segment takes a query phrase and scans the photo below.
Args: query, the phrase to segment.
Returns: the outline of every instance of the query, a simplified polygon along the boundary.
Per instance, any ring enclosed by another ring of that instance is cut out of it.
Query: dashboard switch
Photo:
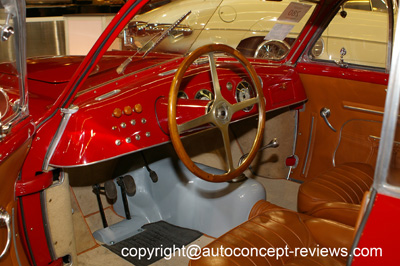
[[[125,106],[124,109],[124,114],[129,116],[130,115],[132,114],[132,110],[131,106]]]
[[[142,111],[142,105],[140,104],[136,104],[134,107],[135,112],[137,113],[141,113]]]
[[[113,116],[117,118],[120,118],[122,115],[122,110],[119,108],[115,108],[113,112]]]

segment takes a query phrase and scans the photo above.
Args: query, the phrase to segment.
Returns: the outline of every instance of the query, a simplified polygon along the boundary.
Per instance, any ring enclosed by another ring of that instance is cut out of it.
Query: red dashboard
[[[79,109],[72,115],[53,155],[50,164],[59,167],[69,167],[90,164],[117,157],[169,141],[167,122],[167,111],[169,90],[175,72],[183,58],[169,55],[165,55],[162,59],[149,56],[144,60],[139,59],[125,70],[125,76],[116,74],[116,68],[126,57],[119,57],[115,55],[99,63],[94,72],[88,79],[72,104]],[[275,66],[254,61],[253,65],[262,83],[267,112],[283,107],[296,105],[306,101],[305,92],[298,75],[293,68],[284,66]],[[189,69],[181,86],[177,109],[177,122],[180,124],[204,114],[213,95],[212,83],[208,65],[203,62],[193,66]],[[243,68],[239,63],[233,62],[232,58],[220,57],[217,61],[219,81],[221,86],[221,93],[227,101],[233,104],[243,98],[251,97],[251,84],[247,79]],[[258,111],[256,105],[234,114],[233,121],[256,115]]]

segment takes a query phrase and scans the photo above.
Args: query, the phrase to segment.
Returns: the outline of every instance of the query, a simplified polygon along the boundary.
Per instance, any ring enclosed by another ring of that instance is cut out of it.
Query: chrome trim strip
[[[314,121],[315,119],[313,115],[312,117],[310,129],[308,144],[306,156],[302,172],[303,176],[305,173],[305,172],[307,165],[309,157],[310,150],[311,148],[311,144],[313,132],[314,125]]]
[[[296,156],[295,155],[297,143],[298,133],[298,122],[299,110],[294,110],[295,114],[294,116],[295,121],[294,132],[294,137],[293,144],[292,155]],[[291,172],[293,168],[294,167],[290,166],[288,172],[286,179],[289,180],[290,180],[290,178]]]
[[[60,111],[64,114],[59,126],[46,153],[43,164],[42,169],[43,171],[47,171],[49,167],[49,163],[62,136],[64,132],[69,120],[73,114],[77,112],[79,108],[73,105],[68,109],[61,108]]]
[[[173,73],[177,72],[178,69],[174,69],[164,72],[158,74],[158,76],[166,76],[171,74],[175,74]]]
[[[385,112],[369,109],[360,107],[345,105],[343,107],[346,109],[358,111],[367,112],[369,113],[383,115],[384,113]]]
[[[295,119],[294,136],[293,151],[293,155],[295,154],[297,145],[298,132],[298,128],[299,122],[298,124],[299,114],[299,110],[295,110]]]
[[[119,93],[122,90],[117,89],[115,90],[114,90],[105,94],[102,95],[95,98],[96,101],[100,101],[110,97]]]

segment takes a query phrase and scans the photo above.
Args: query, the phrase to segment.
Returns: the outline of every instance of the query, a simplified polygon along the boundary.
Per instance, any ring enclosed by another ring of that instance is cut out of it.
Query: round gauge
[[[177,98],[180,99],[188,99],[188,95],[183,91],[178,91],[178,93]]]
[[[252,86],[246,81],[242,81],[237,85],[235,93],[236,100],[237,102],[241,102],[251,98],[255,97],[255,92]],[[253,107],[253,105],[243,109],[243,111],[247,112],[251,110]]]
[[[208,90],[204,89],[202,89],[198,91],[195,96],[195,99],[203,100],[207,100],[210,101],[214,99],[214,96],[212,92]]]

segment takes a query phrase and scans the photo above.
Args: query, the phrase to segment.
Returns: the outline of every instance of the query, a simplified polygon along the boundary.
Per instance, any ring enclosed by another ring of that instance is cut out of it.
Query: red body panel
[[[298,73],[311,74],[315,75],[332,77],[336,78],[347,79],[357,81],[368,82],[376,84],[387,85],[388,83],[389,76],[387,73],[371,71],[372,70],[365,70],[352,68],[343,69],[328,63],[324,64],[317,62],[311,63],[301,63],[297,65],[296,69]]]
[[[398,265],[398,259],[396,255],[398,251],[398,240],[397,238],[400,234],[400,227],[397,225],[400,218],[400,199],[381,194],[377,194],[376,198],[371,212],[358,245],[359,250],[357,250],[357,254],[370,254],[367,256],[362,256],[354,257],[352,265],[356,266],[381,265]]]

